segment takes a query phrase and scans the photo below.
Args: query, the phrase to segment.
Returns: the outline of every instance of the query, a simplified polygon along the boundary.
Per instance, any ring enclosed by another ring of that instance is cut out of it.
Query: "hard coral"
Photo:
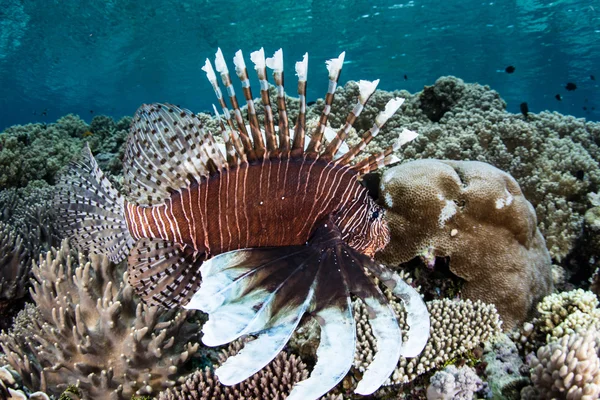
[[[522,352],[526,354],[539,347],[560,339],[566,335],[592,329],[600,331],[600,311],[598,298],[592,292],[578,289],[568,292],[555,293],[544,298],[537,306],[538,314],[532,321],[524,324],[520,331],[514,333],[514,338],[521,348]]]
[[[449,269],[466,282],[462,290],[463,297],[495,304],[502,318],[505,329],[510,329],[533,312],[538,301],[552,291],[552,278],[551,261],[542,236],[536,225],[536,216],[532,206],[525,198],[515,180],[507,174],[485,163],[452,161],[420,160],[395,167],[385,172],[381,181],[381,196],[386,209],[391,235],[391,242],[379,255],[379,259],[390,265],[398,265],[420,256],[432,265],[433,257],[450,257]]]
[[[77,116],[70,114],[51,124],[32,124],[11,126],[0,134],[0,189],[11,187],[22,187],[34,180],[43,180],[54,185],[57,173],[64,166],[78,153],[86,140],[95,154],[100,154],[99,160],[100,166],[113,173],[119,173],[122,168],[118,159],[122,154],[121,149],[128,134],[128,130],[131,119],[127,117],[115,123],[111,118],[101,116],[95,117],[92,121],[92,126],[95,132],[82,120]],[[84,135],[88,131],[92,135]]]
[[[27,257],[27,253],[20,236],[6,224],[0,222],[0,325],[0,329],[7,329],[10,325],[14,314],[20,310],[22,301],[27,292],[27,285],[29,278],[29,269],[26,263]]]
[[[248,379],[234,386],[225,386],[220,383],[212,370],[208,367],[201,371],[197,371],[188,377],[183,385],[160,393],[158,400],[175,400],[182,399],[197,400],[214,399],[233,400],[242,399],[251,400],[274,399],[285,399],[295,383],[308,377],[308,369],[298,356],[281,352],[269,365]]]
[[[445,363],[455,358],[465,354],[479,345],[489,340],[500,332],[500,323],[498,313],[493,305],[487,305],[479,301],[462,300],[454,301],[448,299],[429,301],[427,305],[431,320],[430,339],[420,355],[409,359],[402,357],[387,384],[403,384],[413,380],[418,376],[430,370],[440,367]],[[368,312],[363,303],[357,303],[354,308],[355,319],[357,320],[357,349],[354,367],[360,372],[364,372],[370,363],[376,348],[377,344],[366,318]],[[404,309],[400,303],[388,297],[400,321],[405,321]]]
[[[133,298],[133,289],[120,278],[117,268],[105,258],[95,255],[88,259],[80,253],[74,259],[65,240],[61,249],[50,253],[32,270],[36,280],[31,294],[40,312],[26,314],[10,333],[0,335],[0,343],[10,364],[23,378],[26,386],[58,396],[69,384],[75,384],[85,393],[84,398],[103,399],[130,399],[132,395],[152,394],[176,384],[176,380],[187,360],[198,350],[197,335],[200,328],[185,321],[191,313],[184,311],[166,311],[143,305]]]
[[[366,154],[379,151],[392,143],[404,127],[419,132],[420,137],[410,143],[396,155],[406,160],[430,158],[481,161],[489,163],[511,174],[520,185],[524,194],[534,207],[551,256],[559,263],[574,249],[581,231],[583,213],[589,208],[587,193],[600,188],[600,167],[596,161],[600,158],[600,123],[590,122],[561,114],[544,112],[537,114],[530,113],[526,122],[521,115],[505,112],[506,104],[497,93],[486,86],[466,83],[454,77],[440,77],[433,86],[413,95],[405,91],[376,91],[354,125],[358,132],[370,129],[369,123],[388,100],[395,96],[406,98],[401,111],[391,118],[381,132],[365,149]],[[347,111],[353,107],[358,90],[355,82],[350,82],[343,87],[338,87],[332,110],[344,110],[328,118],[334,128],[342,125]],[[323,106],[323,101],[318,101],[308,112],[308,117],[318,116]],[[350,137],[351,144],[356,138]]]
[[[454,365],[450,365],[442,370],[435,373],[430,379],[430,384],[427,390],[427,400],[471,400],[476,392],[483,388],[483,383],[472,368],[465,366],[458,368]]]
[[[531,373],[531,378],[541,398],[546,399],[552,398],[574,400],[594,400],[600,398],[600,332],[594,329],[586,333],[565,335],[560,340],[541,347],[530,361]]]

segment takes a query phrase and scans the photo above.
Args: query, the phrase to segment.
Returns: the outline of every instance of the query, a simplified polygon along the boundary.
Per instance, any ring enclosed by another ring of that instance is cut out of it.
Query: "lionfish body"
[[[128,280],[147,304],[203,310],[210,315],[203,328],[203,342],[210,346],[223,345],[244,335],[256,336],[235,356],[229,358],[216,372],[222,384],[231,385],[246,379],[267,365],[283,348],[306,313],[317,320],[322,330],[317,362],[309,378],[295,385],[288,399],[315,399],[339,383],[352,365],[356,344],[355,323],[352,314],[351,295],[361,299],[369,311],[369,321],[379,349],[355,391],[367,395],[381,386],[394,369],[400,356],[415,357],[423,348],[429,335],[429,317],[420,296],[396,275],[371,259],[390,240],[382,210],[371,200],[358,178],[363,174],[398,160],[391,153],[416,135],[405,129],[395,144],[383,152],[350,164],[403,102],[392,98],[357,145],[340,154],[346,135],[379,82],[359,81],[360,96],[344,125],[335,134],[328,133],[327,122],[344,56],[328,61],[329,85],[325,105],[316,129],[309,136],[305,131],[307,54],[296,66],[300,112],[293,128],[288,121],[283,83],[283,63],[281,49],[266,61],[262,50],[250,54],[259,78],[264,109],[264,125],[259,123],[241,50],[235,55],[234,62],[247,104],[247,121],[243,118],[227,67],[219,49],[215,62],[232,107],[228,108],[210,61],[203,67],[214,89],[224,114],[218,119],[225,144],[223,152],[195,114],[172,105],[143,105],[134,117],[124,159],[124,199],[105,177],[87,147],[79,160],[73,161],[55,201],[62,213],[64,231],[81,248],[106,254],[115,262],[128,258]],[[365,273],[365,268],[376,276],[404,301],[410,333],[404,342],[395,316],[380,288]],[[277,126],[268,93],[266,67],[272,68],[277,92]]]

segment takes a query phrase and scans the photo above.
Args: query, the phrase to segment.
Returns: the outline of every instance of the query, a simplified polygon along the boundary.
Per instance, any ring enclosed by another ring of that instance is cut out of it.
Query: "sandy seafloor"
[[[430,310],[432,323],[430,343],[416,359],[401,359],[389,382],[369,398],[386,399],[556,398],[589,399],[600,397],[600,282],[598,266],[600,251],[600,124],[553,112],[511,114],[500,94],[483,85],[465,83],[456,77],[443,77],[419,93],[376,91],[347,140],[351,146],[393,95],[406,98],[405,104],[367,148],[367,153],[377,152],[391,144],[404,127],[417,132],[419,137],[396,152],[404,169],[414,160],[429,159],[485,162],[511,175],[479,165],[429,162],[390,174],[383,179],[371,176],[366,181],[391,220],[392,242],[377,258],[398,272],[422,294]],[[220,385],[211,369],[240,348],[240,343],[215,349],[202,346],[199,333],[206,318],[199,312],[151,309],[142,305],[123,276],[124,264],[114,266],[101,256],[88,256],[63,242],[62,248],[52,200],[60,171],[87,141],[101,168],[119,188],[123,182],[121,163],[131,118],[94,117],[89,125],[75,115],[66,115],[53,123],[10,126],[0,136],[0,320],[4,331],[0,337],[0,398],[112,399],[239,398],[255,399],[284,398],[295,382],[305,378],[314,364],[318,330],[307,322],[271,365],[242,384],[227,388]],[[356,362],[346,378],[325,397],[329,399],[361,398],[351,393],[377,347],[362,304],[355,300],[354,309],[358,329]],[[338,128],[355,101],[358,86],[352,82],[338,88],[329,124]],[[313,122],[323,107],[322,99],[309,107],[308,120]],[[298,112],[298,99],[288,98],[288,110],[293,121]],[[218,125],[210,115],[200,116],[217,137]],[[400,301],[391,301],[402,323],[404,316]]]

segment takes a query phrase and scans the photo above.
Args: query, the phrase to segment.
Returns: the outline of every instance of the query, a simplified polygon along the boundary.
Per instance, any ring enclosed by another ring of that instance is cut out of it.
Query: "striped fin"
[[[370,142],[380,131],[387,121],[401,106],[404,102],[404,98],[393,98],[386,104],[385,109],[378,114],[372,127],[364,134],[359,143],[354,146],[341,158],[335,161],[336,164],[342,165],[346,165],[352,161]]]
[[[57,226],[63,236],[68,237],[80,249],[86,249],[95,253],[106,254],[112,262],[119,262],[125,259],[134,242],[127,228],[124,213],[124,200],[108,179],[104,176],[86,143],[80,156],[71,162],[66,173],[60,178],[54,204],[57,209]]]
[[[318,157],[327,161],[330,161],[341,147],[354,123],[364,108],[364,107],[368,100],[374,92],[379,82],[379,79],[371,82],[362,80],[358,82],[359,92],[359,98],[353,109],[348,115],[345,124],[337,133],[336,137],[332,140],[331,140],[325,151]]]
[[[250,56],[251,60],[255,66],[255,69],[257,73],[260,85],[261,100],[262,100],[265,112],[264,116],[265,120],[264,128],[265,134],[267,151],[274,152],[277,148],[277,143],[275,134],[273,113],[270,101],[269,90],[269,85],[266,72],[266,62],[263,47],[259,50],[251,53]]]
[[[331,109],[337,85],[345,57],[345,52],[342,52],[338,58],[332,59],[327,61],[326,64],[329,74],[329,84],[327,93],[325,99],[325,105],[320,117],[319,122],[311,137],[311,139],[306,152],[310,157],[316,158],[321,149],[321,144],[324,132]]]
[[[298,93],[300,104],[299,113],[294,130],[294,135],[292,148],[294,153],[293,156],[302,155],[304,151],[306,128],[306,97],[308,65],[308,53],[305,53],[302,61],[296,62],[295,66],[296,74],[298,77]]]
[[[197,290],[201,282],[200,268],[204,258],[204,254],[196,254],[190,247],[160,239],[143,238],[137,241],[129,256],[128,263],[128,282],[145,303],[151,306],[159,306],[170,308],[186,304]]]
[[[208,322],[203,326],[203,342],[210,346],[221,345],[245,335],[259,335],[236,356],[229,358],[216,372],[221,382],[227,385],[235,384],[251,376],[270,362],[284,346],[300,321],[304,313],[309,312],[318,322],[321,328],[321,342],[317,351],[318,360],[309,378],[296,384],[288,399],[317,399],[341,381],[352,365],[355,351],[356,333],[350,298],[350,293],[361,297],[370,311],[370,323],[381,351],[377,353],[357,389],[357,393],[368,394],[377,389],[392,373],[403,350],[401,331],[384,295],[363,271],[364,267],[377,271],[386,279],[394,281],[397,277],[381,267],[370,258],[353,249],[342,240],[340,231],[330,219],[317,228],[307,245],[270,248],[243,249],[224,253],[206,261],[201,268],[203,284],[185,308],[199,309],[209,314]],[[408,302],[411,328],[410,335],[421,334],[427,341],[428,331],[422,333],[429,323],[428,314],[422,314],[418,295],[397,281],[395,292]],[[422,342],[409,339],[406,354],[415,352]]]
[[[392,154],[393,152],[398,150],[405,144],[413,140],[418,136],[416,132],[411,131],[407,129],[403,129],[394,144],[383,151],[377,154],[372,155],[364,159],[350,168],[362,175],[376,170],[381,167],[399,162],[401,160]]]
[[[172,192],[188,186],[192,181],[196,181],[227,168],[227,161],[218,148],[210,132],[205,131],[200,120],[191,112],[172,105],[152,104],[142,106],[137,110],[132,123],[131,133],[126,147],[124,163],[124,185],[132,201],[139,205],[154,205],[163,203]]]
[[[235,91],[230,77],[228,69],[221,50],[219,47],[215,56],[215,66],[221,77],[222,82],[226,89],[232,106],[239,131],[239,135],[243,138],[242,143],[249,144],[249,136],[241,112]],[[227,116],[227,108],[223,101],[222,106],[226,116]],[[212,82],[217,94],[218,87],[219,86]],[[207,63],[210,67],[210,63],[207,59]]]
[[[248,114],[248,118],[252,135],[254,147],[254,151],[256,151],[256,157],[250,159],[256,159],[254,158],[263,159],[265,152],[265,147],[257,116],[249,80],[246,66],[243,55],[241,50],[235,53],[234,62],[236,73],[241,82],[244,95],[247,104]]]
[[[277,90],[277,101],[279,125],[279,149],[284,152],[289,151],[290,147],[289,126],[286,106],[284,85],[283,66],[283,53],[281,48],[274,53],[273,58],[268,58],[266,61],[267,66],[273,70],[273,76]]]

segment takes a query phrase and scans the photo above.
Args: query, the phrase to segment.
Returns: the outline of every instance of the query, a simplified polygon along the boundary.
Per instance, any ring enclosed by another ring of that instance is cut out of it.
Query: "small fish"
[[[568,82],[565,87],[566,90],[569,91],[573,91],[577,89],[577,85],[576,84],[572,82]]]
[[[408,78],[406,74],[404,74],[404,79],[405,81],[409,79]]]
[[[317,101],[310,101],[306,103],[307,106],[311,106],[317,103],[315,102]]]
[[[595,81],[596,79],[594,75],[590,75],[590,79]]]
[[[516,68],[514,66],[510,65],[506,67],[505,70],[506,73],[510,74],[514,73]]]
[[[281,49],[266,60],[263,49],[250,54],[260,84],[264,115],[257,115],[243,53],[238,50],[233,60],[248,108],[248,118],[244,121],[224,57],[218,49],[214,67],[208,58],[203,68],[217,96],[222,115],[214,108],[225,144],[224,153],[198,117],[190,111],[169,104],[142,105],[135,114],[124,157],[124,196],[120,194],[103,174],[87,146],[62,178],[55,202],[61,227],[79,248],[105,254],[116,263],[127,258],[129,283],[146,304],[202,310],[210,316],[203,326],[203,342],[209,346],[221,346],[245,335],[258,335],[215,371],[221,383],[234,386],[264,368],[283,348],[306,313],[321,325],[317,362],[310,377],[296,384],[287,400],[316,400],[340,382],[351,368],[355,356],[356,328],[352,312],[351,294],[362,299],[369,308],[369,321],[378,349],[354,392],[367,395],[378,389],[395,369],[400,356],[416,357],[428,341],[430,323],[428,312],[419,294],[399,276],[373,260],[374,254],[389,242],[389,230],[382,210],[368,195],[367,189],[359,183],[359,177],[400,160],[392,153],[417,135],[405,128],[391,147],[355,163],[351,163],[401,105],[405,99],[392,97],[357,144],[340,154],[349,131],[380,81],[360,81],[358,98],[345,123],[324,145],[328,118],[345,55],[326,61],[329,80],[324,107],[315,130],[306,133],[306,93],[308,53],[296,65],[300,111],[293,127],[288,119],[283,81],[283,55]],[[403,300],[410,329],[408,338],[403,340],[396,318],[383,293],[365,272],[366,268]],[[276,127],[268,89],[267,67],[272,69],[277,92],[278,125]],[[223,92],[230,98],[228,107]]]
[[[556,100],[561,101],[562,101],[562,96],[560,94],[556,94],[555,96]]]
[[[91,109],[89,110],[90,114],[93,114],[94,112],[95,111]]]
[[[520,105],[520,109],[521,113],[525,116],[526,119],[528,117],[528,113],[529,111],[527,102],[522,102]]]

